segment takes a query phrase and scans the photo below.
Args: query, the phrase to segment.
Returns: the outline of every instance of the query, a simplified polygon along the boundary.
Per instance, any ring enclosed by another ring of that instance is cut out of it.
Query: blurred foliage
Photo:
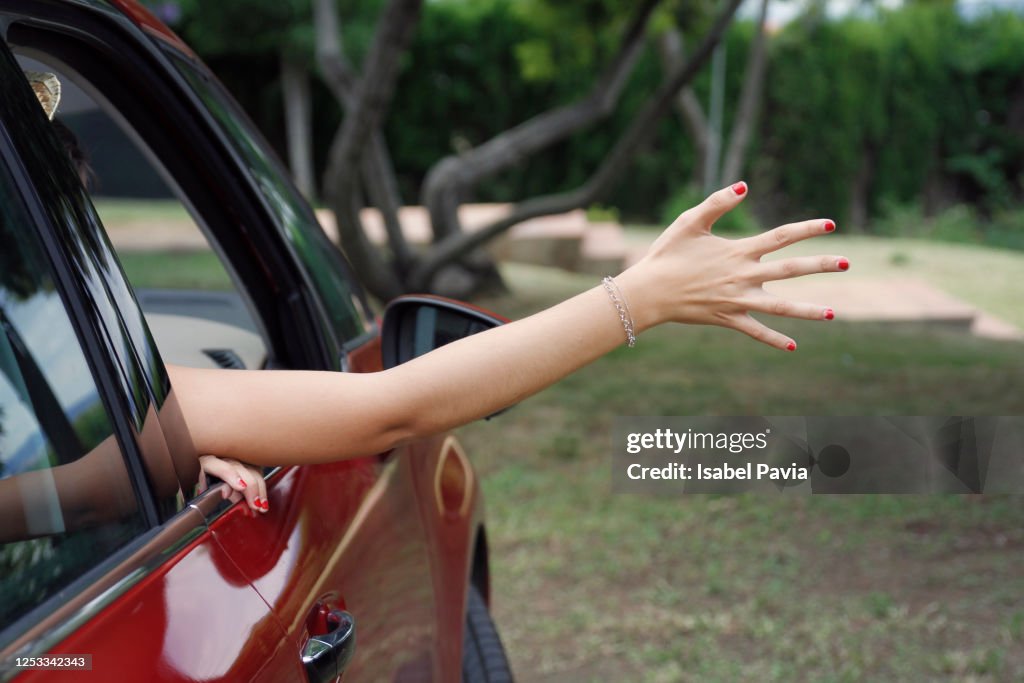
[[[883,205],[881,213],[873,223],[872,232],[881,236],[922,238],[948,242],[982,244],[990,246],[1024,250],[1024,207],[999,209],[987,218],[980,216],[977,208],[971,204],[961,203],[946,207],[930,215],[925,215],[919,203],[894,204],[890,202]]]
[[[999,10],[965,19],[948,2],[920,2],[895,10],[863,11],[835,21],[813,8],[772,35],[764,104],[745,174],[752,184],[751,204],[765,224],[795,215],[816,214],[846,219],[859,195],[866,217],[885,219],[891,206],[919,204],[928,216],[959,204],[971,205],[983,235],[1005,234],[1001,244],[1021,242],[1020,206],[1024,196],[1024,21],[1021,15]],[[634,4],[626,0],[584,0],[567,4],[546,0],[438,0],[426,3],[416,40],[407,58],[386,130],[405,202],[417,202],[424,175],[439,158],[475,145],[550,108],[576,100],[588,92],[615,51]],[[295,45],[312,55],[308,0],[212,3],[184,0],[178,30],[204,56],[280,151],[284,146],[279,84],[267,74],[276,73],[280,50]],[[661,82],[662,70],[652,47],[646,48],[613,116],[480,185],[468,201],[507,201],[574,188],[588,178],[634,114]],[[676,115],[663,119],[649,151],[638,156],[626,177],[603,203],[616,208],[624,220],[652,222],[678,212],[692,177],[693,145]],[[669,0],[654,14],[650,32],[681,26],[691,49],[714,16],[717,5],[709,0]],[[730,130],[754,27],[750,21],[738,21],[726,36],[725,130]],[[382,1],[339,0],[346,51],[356,64],[365,54]],[[315,155],[319,166],[342,114],[325,89],[317,84],[313,91]],[[707,103],[709,78],[706,68],[693,85],[699,98]]]
[[[227,54],[239,56],[290,53],[298,57],[306,57],[312,62],[314,47],[311,0],[246,0],[242,2],[204,2],[200,0],[180,0],[175,4],[180,14],[177,30],[187,37],[192,48],[204,56],[218,56]],[[154,8],[158,15],[169,12],[168,3],[157,3]]]
[[[836,22],[793,22],[773,41],[760,164],[779,194],[802,210],[842,216],[848,211],[852,197],[851,178],[866,178],[869,214],[879,215],[885,205],[928,200],[930,211],[961,202],[972,204],[987,218],[1021,200],[1024,171],[1024,55],[1024,19],[1011,13],[992,13],[968,22],[945,3],[910,5],[898,11],[882,12],[876,20],[852,19]]]

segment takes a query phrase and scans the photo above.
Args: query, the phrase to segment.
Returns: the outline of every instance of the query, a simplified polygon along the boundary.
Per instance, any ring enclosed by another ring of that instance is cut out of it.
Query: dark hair
[[[96,176],[89,162],[88,156],[74,133],[68,126],[58,119],[53,119],[52,125],[67,153],[79,178],[86,189],[90,189],[95,184]]]

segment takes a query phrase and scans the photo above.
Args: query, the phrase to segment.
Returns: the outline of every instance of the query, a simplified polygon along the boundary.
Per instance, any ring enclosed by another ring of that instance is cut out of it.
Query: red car
[[[503,681],[512,679],[488,610],[488,556],[481,497],[472,467],[454,437],[444,434],[375,457],[266,471],[270,511],[258,516],[222,498],[223,483],[194,497],[198,468],[164,363],[269,370],[287,368],[366,373],[503,321],[473,307],[430,297],[407,297],[391,305],[378,327],[350,270],[248,120],[194,54],[164,26],[131,0],[0,0],[0,314],[0,681],[73,681]],[[212,250],[196,252],[218,266],[215,291],[136,286],[130,280],[160,280],[163,266],[132,250],[131,239],[142,234],[150,246],[184,223]],[[55,74],[60,103],[55,121],[48,121],[25,73]],[[89,196],[69,159],[84,149],[91,156],[96,196]],[[123,197],[161,197],[167,220],[132,214],[138,204]]]

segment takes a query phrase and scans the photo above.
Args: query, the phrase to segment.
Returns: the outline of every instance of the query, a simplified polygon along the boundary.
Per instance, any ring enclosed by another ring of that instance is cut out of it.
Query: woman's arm
[[[124,464],[124,457],[114,436],[110,436],[77,460],[53,467],[29,471],[0,479],[0,545],[28,539],[101,526],[130,516],[136,511],[136,498]],[[224,497],[235,502],[244,498],[252,511],[267,512],[269,508],[264,480],[260,471],[245,464],[204,455],[201,459],[200,492],[207,487],[207,474],[221,478],[229,486],[223,492]],[[177,482],[157,482],[158,486],[177,486]]]
[[[170,368],[171,377],[198,453],[211,453],[261,465],[315,463],[382,452],[406,440],[438,432],[478,419],[534,394],[627,341],[613,301],[600,284],[582,294],[522,320],[462,339],[384,372],[361,374],[303,371],[234,371]],[[835,226],[825,218],[787,225],[748,239],[726,240],[710,234],[712,223],[743,200],[747,186],[741,183],[715,193],[698,206],[684,213],[662,234],[642,260],[615,278],[632,315],[637,333],[669,321],[732,327],[778,349],[795,350],[795,341],[749,317],[750,311],[808,319],[831,320],[831,308],[793,303],[766,294],[762,282],[814,273],[846,270],[849,262],[838,256],[807,257],[760,263],[760,256],[802,239],[829,233]]]

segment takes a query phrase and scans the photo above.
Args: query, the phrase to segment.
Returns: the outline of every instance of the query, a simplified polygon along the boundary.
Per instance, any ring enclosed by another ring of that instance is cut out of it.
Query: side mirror
[[[384,312],[382,325],[381,344],[383,367],[389,369],[451,342],[508,323],[508,319],[483,309],[459,301],[431,295],[406,295],[395,299],[389,303]]]

